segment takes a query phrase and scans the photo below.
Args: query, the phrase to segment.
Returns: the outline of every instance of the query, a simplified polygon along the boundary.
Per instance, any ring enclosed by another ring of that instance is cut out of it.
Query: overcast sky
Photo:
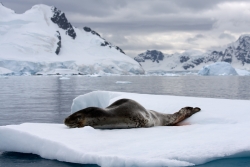
[[[18,13],[22,13],[36,4],[45,4],[51,6],[55,6],[64,12],[69,21],[75,26],[79,28],[87,26],[98,32],[108,41],[120,47],[130,56],[134,56],[147,50],[155,49],[167,53],[182,52],[188,49],[206,50],[218,46],[222,46],[237,40],[241,34],[250,34],[250,0],[243,1],[237,0],[71,0],[73,1],[65,0],[0,0],[5,6],[14,10]]]

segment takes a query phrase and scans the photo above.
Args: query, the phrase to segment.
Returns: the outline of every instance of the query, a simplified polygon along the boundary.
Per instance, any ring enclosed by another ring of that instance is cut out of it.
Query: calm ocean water
[[[148,77],[144,76],[121,76],[99,77],[91,77],[75,76],[70,77],[70,80],[60,80],[59,77],[53,76],[47,77],[31,76],[27,77],[9,77],[8,79],[0,78],[0,125],[17,124],[28,122],[58,123],[62,123],[65,117],[69,115],[72,101],[75,97],[95,90],[101,90],[153,94],[159,94],[185,96],[219,98],[234,99],[243,99],[250,100],[250,77],[229,76],[217,77],[188,76],[174,77],[164,77],[152,76]],[[42,167],[46,166],[61,167],[74,167],[83,166],[88,167],[97,165],[84,165],[48,160],[41,158],[37,155],[16,153],[8,152],[0,153],[0,167],[12,167],[16,166],[21,167]],[[201,167],[224,166],[238,166],[245,167],[250,166],[250,157],[244,158],[224,159],[211,162],[200,166]],[[115,81],[130,81],[130,84],[116,84]]]

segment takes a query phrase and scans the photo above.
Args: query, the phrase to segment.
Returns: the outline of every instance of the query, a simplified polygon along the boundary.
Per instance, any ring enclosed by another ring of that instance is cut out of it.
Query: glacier
[[[34,123],[26,123],[18,125],[14,125],[0,126],[0,134],[1,138],[0,147],[0,151],[10,151],[36,154],[48,159],[55,159],[61,161],[88,164],[97,164],[104,167],[113,166],[191,166],[208,162],[217,159],[250,156],[250,139],[249,118],[250,104],[248,100],[237,100],[187,97],[160,95],[153,95],[119,92],[99,91],[95,91],[90,93],[76,97],[72,103],[71,112],[90,106],[102,107],[106,107],[113,102],[122,98],[129,98],[135,100],[141,104],[146,108],[165,113],[173,113],[185,106],[196,106],[201,108],[201,111],[179,124],[179,126],[163,126],[148,128],[124,129],[110,129],[102,130],[89,127],[70,129],[62,124]]]
[[[1,67],[0,68],[0,75],[13,75],[14,73],[14,72],[8,69]]]
[[[117,46],[111,44],[104,39],[96,32],[87,27],[81,28],[74,27],[67,19],[65,13],[56,8],[45,5],[36,5],[22,14],[17,14],[12,10],[0,4],[0,67],[13,71],[14,75],[38,75],[56,74],[52,71],[58,69],[68,69],[73,70],[71,74],[112,74],[129,75],[142,74],[145,72],[137,62],[125,54],[123,50]],[[65,74],[62,70],[60,74]]]

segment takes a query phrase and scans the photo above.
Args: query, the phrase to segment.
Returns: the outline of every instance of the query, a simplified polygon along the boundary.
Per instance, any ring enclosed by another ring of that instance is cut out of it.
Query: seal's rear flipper
[[[169,123],[168,121],[166,125],[171,126],[171,125],[175,125],[179,123],[187,118],[200,111],[201,109],[197,107],[193,108],[194,107],[185,107],[181,109],[177,112],[173,114],[169,115]]]

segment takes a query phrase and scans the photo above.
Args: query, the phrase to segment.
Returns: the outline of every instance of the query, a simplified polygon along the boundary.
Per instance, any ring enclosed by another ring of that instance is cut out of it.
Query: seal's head
[[[77,111],[79,112],[74,113],[66,118],[65,117],[64,123],[65,125],[71,128],[84,127],[84,118],[82,113],[80,112],[82,111]]]

